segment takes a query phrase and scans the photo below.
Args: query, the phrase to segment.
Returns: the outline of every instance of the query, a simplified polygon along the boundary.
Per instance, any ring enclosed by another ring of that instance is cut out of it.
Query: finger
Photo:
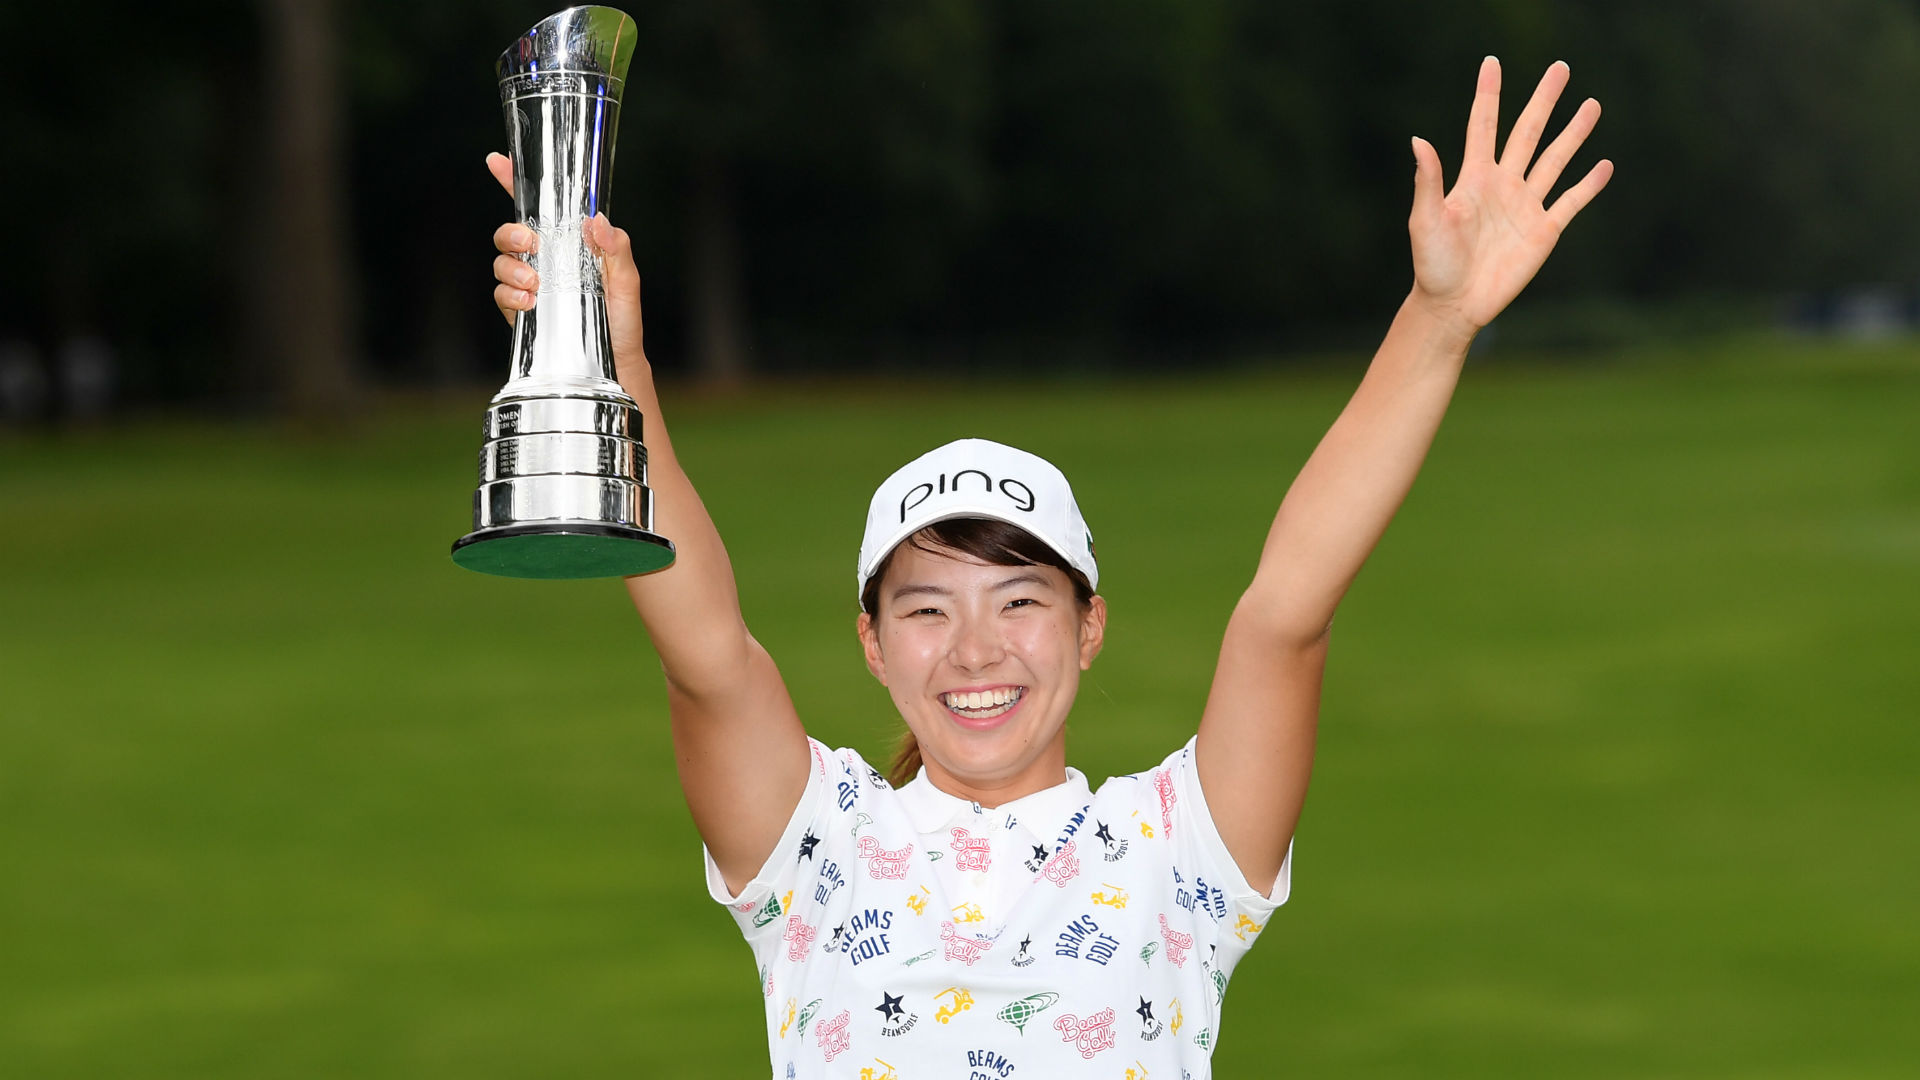
[[[487,154],[486,164],[489,171],[510,197],[514,194],[514,189],[511,158],[497,152]]]
[[[1416,136],[1412,138],[1412,149],[1416,164],[1413,207],[1409,220],[1410,226],[1419,229],[1432,221],[1443,211],[1444,193],[1442,166],[1437,152],[1428,141]]]
[[[1523,173],[1531,160],[1554,106],[1570,78],[1570,69],[1564,61],[1555,61],[1546,71],[1527,105],[1515,122],[1500,161],[1502,167],[1517,169]]]
[[[493,297],[496,304],[511,325],[514,320],[515,312],[532,310],[535,305],[536,295],[532,292],[502,284],[495,287]]]
[[[523,225],[515,223],[507,223],[498,227],[493,235],[493,242],[498,251],[508,254],[527,253],[533,249],[534,239],[532,231]]]
[[[1479,71],[1475,97],[1470,111],[1463,163],[1482,160],[1493,162],[1498,120],[1498,100],[1500,89],[1500,69],[1498,60],[1491,55],[1484,59]]]
[[[1613,173],[1613,163],[1603,158],[1581,181],[1562,194],[1548,209],[1548,216],[1562,229],[1606,186]]]
[[[528,291],[538,291],[538,275],[528,264],[516,256],[509,254],[497,255],[493,263],[493,271],[497,281],[513,288]]]
[[[611,225],[604,212],[595,214],[587,223],[587,237],[597,253],[604,255],[631,255],[630,237],[625,230]]]
[[[589,240],[605,260],[605,273],[611,278],[619,280],[630,274],[637,280],[638,270],[632,256],[631,238],[626,230],[612,226],[603,212],[589,220],[587,232]]]
[[[1559,136],[1543,151],[1527,177],[1527,187],[1534,196],[1543,200],[1551,191],[1567,164],[1594,128],[1601,113],[1601,107],[1596,100],[1590,98],[1582,103]]]

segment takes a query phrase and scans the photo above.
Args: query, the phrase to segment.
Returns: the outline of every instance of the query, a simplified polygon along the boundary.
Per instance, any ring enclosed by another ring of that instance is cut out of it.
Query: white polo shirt
[[[1092,793],[1084,775],[1069,767],[1067,782],[989,810],[941,791],[922,773],[897,792],[852,749],[831,750],[810,739],[813,762],[807,788],[770,860],[738,896],[729,896],[710,855],[705,862],[709,892],[730,909],[759,962],[774,1078],[855,1077],[865,1080],[1005,1080],[1079,1075],[1205,1078],[1220,1031],[1220,1008],[1231,971],[1290,890],[1291,850],[1268,897],[1249,887],[1213,827],[1194,770],[1192,740],[1152,771],[1109,779]]]

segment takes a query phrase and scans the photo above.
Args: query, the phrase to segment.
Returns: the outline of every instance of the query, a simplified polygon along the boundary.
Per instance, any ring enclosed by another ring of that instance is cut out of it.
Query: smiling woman
[[[1564,63],[1549,67],[1496,159],[1500,67],[1490,56],[1480,68],[1458,181],[1446,192],[1435,148],[1417,137],[1410,235],[1415,282],[1352,399],[1286,491],[1250,583],[1227,623],[1210,694],[1194,734],[1155,767],[1093,787],[1066,762],[1065,729],[1082,673],[1099,653],[1107,620],[1091,533],[1060,470],[1028,453],[977,439],[942,446],[894,473],[873,495],[857,567],[861,648],[911,733],[890,782],[852,749],[831,749],[808,737],[777,667],[744,625],[728,553],[676,456],[643,349],[639,281],[627,235],[598,217],[584,227],[603,262],[608,327],[619,379],[649,420],[649,472],[660,529],[679,545],[673,567],[626,581],[664,667],[680,784],[706,848],[708,892],[729,908],[758,961],[772,1065],[784,1077],[895,1074],[991,1078],[1088,1074],[1208,1075],[1229,975],[1289,891],[1292,841],[1313,763],[1321,681],[1334,611],[1411,487],[1450,401],[1471,341],[1537,273],[1564,228],[1612,175],[1606,160],[1549,203],[1562,171],[1599,118],[1592,99],[1541,149],[1547,121],[1569,77]],[[535,308],[543,286],[528,261],[536,241],[523,225],[498,229],[495,300],[508,319]],[[511,164],[496,154],[488,166],[511,191]]]
[[[1072,602],[1082,616],[1091,616],[1096,597],[1086,574],[1070,565],[1063,556],[1028,531],[1006,521],[976,517],[941,520],[912,533],[907,540],[884,555],[862,584],[859,632],[871,664],[881,660],[879,626],[891,628],[902,619],[896,608],[928,586],[909,580],[917,574],[904,572],[890,576],[896,562],[910,562],[917,572],[925,567],[919,558],[904,559],[902,554],[968,561],[985,567],[1036,567],[1034,572],[1005,576],[996,590],[1027,588],[1045,595],[1016,595],[1005,602],[1015,609],[1037,606],[1060,607],[1062,586],[1053,576],[1063,577]],[[990,702],[943,701],[961,723],[998,720],[1023,702],[1026,687],[988,687],[984,693],[998,695]],[[904,785],[920,771],[923,753],[910,721],[886,775],[895,786]],[[930,621],[940,617],[938,603],[913,607],[908,617]],[[881,618],[882,588],[886,586],[890,617]]]

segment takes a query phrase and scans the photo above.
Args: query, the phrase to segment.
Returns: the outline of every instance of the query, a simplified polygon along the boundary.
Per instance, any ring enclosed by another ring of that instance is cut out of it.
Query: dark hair
[[[863,588],[860,599],[863,611],[870,617],[878,618],[880,585],[896,553],[906,544],[931,553],[958,552],[992,565],[1013,566],[1047,565],[1065,572],[1073,586],[1075,599],[1083,609],[1089,605],[1095,592],[1086,576],[1046,543],[1020,527],[998,519],[958,518],[936,522],[917,531],[883,557]],[[886,776],[896,789],[913,779],[921,767],[922,757],[915,737],[909,728],[902,734]]]

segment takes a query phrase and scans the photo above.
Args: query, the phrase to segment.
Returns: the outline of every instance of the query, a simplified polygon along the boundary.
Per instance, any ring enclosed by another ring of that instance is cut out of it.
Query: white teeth
[[[969,713],[985,711],[987,717],[974,717],[985,718],[1005,712],[1024,695],[1023,688],[1008,688],[1004,687],[982,692],[951,692],[941,695],[943,703],[951,710]]]

